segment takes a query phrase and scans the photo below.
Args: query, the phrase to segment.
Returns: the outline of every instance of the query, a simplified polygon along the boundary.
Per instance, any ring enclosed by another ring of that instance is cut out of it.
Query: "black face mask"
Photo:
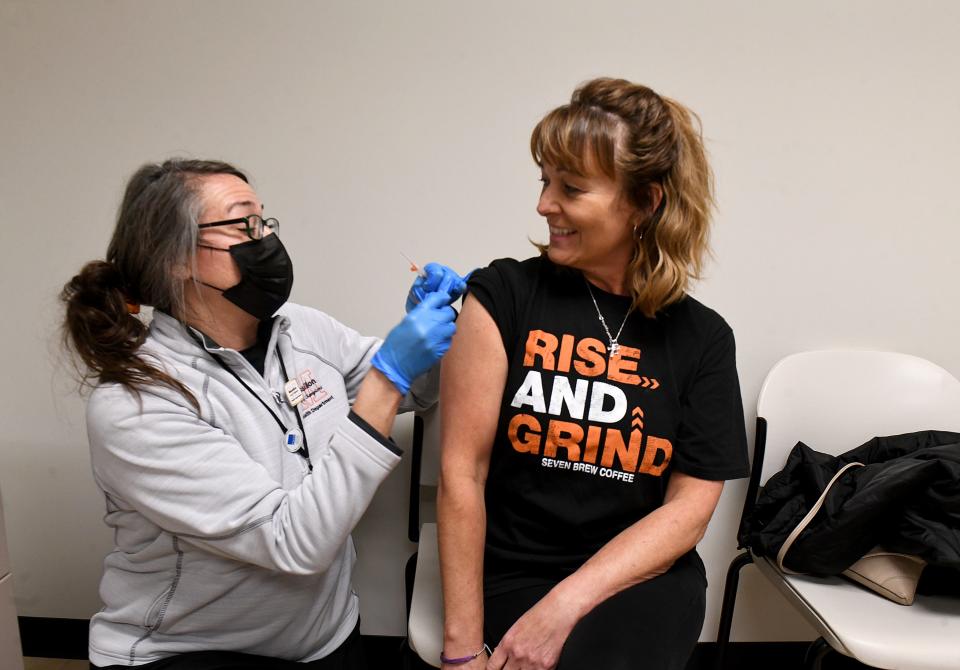
[[[214,247],[206,247],[217,250],[229,252],[238,266],[241,276],[240,282],[234,286],[227,289],[221,289],[224,298],[260,320],[270,319],[288,299],[292,290],[293,280],[292,262],[278,236],[273,234],[259,239],[237,244],[225,249]]]

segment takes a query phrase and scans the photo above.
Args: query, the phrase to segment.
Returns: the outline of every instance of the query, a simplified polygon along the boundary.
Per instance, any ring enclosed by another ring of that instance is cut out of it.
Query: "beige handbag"
[[[917,585],[921,574],[927,562],[916,556],[887,551],[880,547],[875,547],[843,572],[842,575],[901,605],[911,605],[914,601]],[[809,511],[788,536],[777,555],[777,568],[787,574],[797,574],[783,565],[786,554],[797,538],[813,519],[822,506],[831,487],[847,470],[853,467],[863,466],[863,463],[850,463],[839,470],[830,481],[819,498]]]

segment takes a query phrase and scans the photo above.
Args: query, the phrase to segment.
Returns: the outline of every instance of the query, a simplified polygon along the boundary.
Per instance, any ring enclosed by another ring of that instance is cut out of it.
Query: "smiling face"
[[[588,278],[607,290],[619,291],[634,249],[633,230],[636,210],[624,196],[619,182],[586,165],[585,174],[578,174],[544,162],[541,167],[543,187],[536,211],[546,219],[550,234],[547,255],[553,263],[581,270]]]

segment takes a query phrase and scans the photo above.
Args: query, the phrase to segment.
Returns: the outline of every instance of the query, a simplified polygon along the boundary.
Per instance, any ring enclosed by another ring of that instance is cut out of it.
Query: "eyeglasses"
[[[219,226],[234,225],[239,227],[239,224],[243,224],[243,229],[247,235],[251,240],[261,240],[268,231],[278,235],[279,229],[279,221],[275,218],[269,218],[265,219],[257,215],[251,215],[232,219],[200,224],[197,229],[201,229]]]

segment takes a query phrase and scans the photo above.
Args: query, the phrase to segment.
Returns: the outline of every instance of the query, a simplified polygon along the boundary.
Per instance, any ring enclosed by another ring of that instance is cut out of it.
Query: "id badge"
[[[284,390],[288,403],[293,407],[295,407],[304,400],[304,395],[296,380],[291,380],[285,383]]]

